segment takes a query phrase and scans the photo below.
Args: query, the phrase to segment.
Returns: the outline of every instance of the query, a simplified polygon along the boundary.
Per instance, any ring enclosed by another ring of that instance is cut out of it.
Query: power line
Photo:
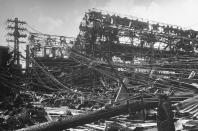
[[[24,31],[28,30],[27,29],[23,27],[21,27],[27,23],[24,21],[17,20],[19,19],[17,18],[13,19],[9,19],[7,20],[8,26],[7,24],[7,29],[11,31],[12,32],[8,32],[8,36],[14,37],[14,39],[7,39],[8,42],[14,42],[14,60],[15,60],[17,65],[20,65],[20,61],[19,48],[19,44],[21,43],[25,43],[24,41],[20,41],[19,38],[26,38],[27,36],[27,35],[20,32]]]
[[[32,30],[38,33],[42,34],[43,33],[39,31],[33,27],[28,24],[26,25]]]

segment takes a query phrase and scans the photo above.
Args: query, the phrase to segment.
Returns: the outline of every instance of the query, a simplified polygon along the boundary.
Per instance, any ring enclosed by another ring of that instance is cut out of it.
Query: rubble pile
[[[173,105],[174,111],[174,118],[178,119],[176,129],[181,129],[181,117],[187,117],[197,119],[197,100],[198,89],[197,68],[198,62],[197,55],[198,32],[193,30],[183,29],[181,27],[142,19],[129,16],[124,16],[110,12],[103,11],[95,9],[87,11],[79,27],[80,31],[76,38],[38,33],[29,33],[29,44],[26,51],[26,57],[20,56],[27,61],[25,73],[23,74],[20,67],[15,66],[13,58],[11,54],[4,58],[3,53],[0,56],[3,61],[0,66],[0,83],[3,90],[1,94],[1,125],[2,129],[9,130],[23,128],[28,131],[37,130],[60,130],[72,128],[103,130],[143,130],[147,128],[156,128],[156,120],[159,121],[156,115],[159,100],[158,96],[164,95],[168,96],[167,100]],[[197,123],[189,120],[186,124],[186,128],[191,124]],[[80,112],[79,115],[74,115],[76,110]],[[135,124],[135,120],[142,124]],[[127,114],[129,115],[122,117]]]
[[[33,125],[39,123],[45,122],[47,121],[46,117],[46,113],[43,107],[44,106],[35,106],[32,102],[36,101],[36,99],[33,92],[27,91],[26,90],[24,85],[23,76],[23,75],[19,67],[15,66],[12,62],[12,52],[9,53],[9,52],[8,48],[0,47],[0,52],[3,52],[3,55],[0,56],[2,58],[0,58],[2,62],[0,68],[0,85],[1,89],[0,96],[0,129],[3,130],[12,130],[19,129],[24,127]]]

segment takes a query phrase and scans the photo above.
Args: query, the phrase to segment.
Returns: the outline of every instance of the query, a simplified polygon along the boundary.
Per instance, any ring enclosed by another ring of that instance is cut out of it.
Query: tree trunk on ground
[[[156,104],[155,104],[151,102],[145,102],[143,106],[143,103],[140,101],[134,101],[134,102],[127,104],[119,106],[113,107],[106,109],[104,109],[86,114],[74,116],[69,119],[67,119],[59,121],[55,121],[39,124],[40,125],[35,125],[30,127],[17,130],[18,131],[48,131],[52,130],[55,131],[59,131],[64,129],[73,128],[77,126],[79,126],[96,121],[101,119],[105,119],[123,114],[127,114],[129,110],[129,107],[132,112],[139,111],[145,108],[151,108],[156,107]]]

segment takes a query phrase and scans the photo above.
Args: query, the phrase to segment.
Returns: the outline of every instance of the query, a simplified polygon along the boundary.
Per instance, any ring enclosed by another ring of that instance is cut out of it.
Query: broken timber
[[[68,119],[63,120],[59,121],[55,121],[44,123],[37,125],[36,125],[30,127],[17,130],[18,131],[50,131],[48,130],[59,131],[65,129],[73,128],[77,126],[79,126],[96,121],[101,119],[105,119],[123,114],[127,114],[129,110],[129,107],[132,112],[134,112],[139,111],[146,108],[151,108],[156,107],[156,104],[152,102],[147,102],[143,103],[140,101],[134,101],[134,102],[127,104],[122,105],[114,107],[109,107],[111,108],[104,109],[86,114],[81,115],[77,115]]]

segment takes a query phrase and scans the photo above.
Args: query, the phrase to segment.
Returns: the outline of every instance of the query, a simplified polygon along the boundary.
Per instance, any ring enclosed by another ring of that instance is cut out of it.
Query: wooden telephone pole
[[[22,26],[27,23],[23,21],[19,21],[18,18],[13,19],[15,20],[12,19],[9,19],[7,20],[8,24],[7,28],[12,31],[7,34],[10,36],[15,38],[13,39],[9,39],[6,41],[13,42],[14,42],[14,56],[15,64],[19,66],[20,64],[20,60],[19,47],[19,43],[26,43],[22,41],[19,41],[19,38],[24,38],[28,36],[25,34],[21,34],[20,32],[28,30],[25,28],[20,26]]]

